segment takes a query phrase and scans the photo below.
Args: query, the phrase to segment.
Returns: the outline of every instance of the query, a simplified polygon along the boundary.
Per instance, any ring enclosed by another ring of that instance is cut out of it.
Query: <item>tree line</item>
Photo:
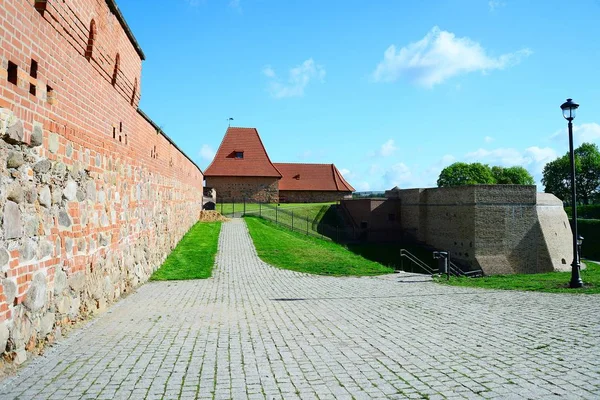
[[[534,185],[535,181],[531,174],[522,166],[509,167],[491,166],[477,162],[473,163],[456,162],[442,170],[437,181],[439,187],[482,184],[505,184]],[[587,205],[600,202],[600,152],[597,145],[592,143],[584,143],[574,150],[575,159],[576,186],[579,203]],[[546,164],[543,170],[542,184],[546,193],[552,193],[566,203],[570,203],[571,199],[570,164],[569,153],[567,151],[564,155]]]

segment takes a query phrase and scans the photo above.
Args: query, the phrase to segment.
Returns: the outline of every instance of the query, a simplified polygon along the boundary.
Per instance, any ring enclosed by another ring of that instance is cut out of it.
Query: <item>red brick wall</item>
[[[0,245],[0,265],[5,252],[10,259],[0,268],[0,322],[13,319],[10,331],[14,351],[22,358],[24,344],[43,339],[47,329],[30,328],[53,314],[57,325],[103,307],[129,288],[147,279],[196,219],[202,203],[202,172],[137,111],[140,94],[141,59],[119,22],[103,0],[48,0],[43,14],[35,9],[33,0],[4,0],[0,5],[0,117],[0,127],[6,132],[11,124],[13,138],[0,142],[0,168],[3,178],[0,188],[0,208],[4,213]],[[95,21],[96,31],[91,59],[85,57],[91,19]],[[16,221],[22,225],[16,238],[6,230]],[[17,84],[10,83],[11,65],[18,66]],[[0,324],[0,348],[5,344],[6,324]],[[31,78],[32,59],[37,61],[37,78]],[[16,186],[22,187],[23,195],[8,193]],[[119,66],[113,83],[117,53],[119,57]],[[51,204],[41,199],[51,193]],[[30,303],[35,296],[42,307]],[[49,161],[49,171],[42,166]],[[11,299],[16,285],[16,298]],[[29,92],[34,84],[35,95]]]
[[[266,202],[278,202],[278,178],[254,177],[206,177],[206,186],[215,188],[218,202],[226,202],[237,201],[241,202],[245,197],[247,201]]]
[[[350,192],[317,191],[286,191],[282,190],[279,191],[280,201],[290,203],[305,203],[332,202],[340,200],[345,198],[351,196]]]

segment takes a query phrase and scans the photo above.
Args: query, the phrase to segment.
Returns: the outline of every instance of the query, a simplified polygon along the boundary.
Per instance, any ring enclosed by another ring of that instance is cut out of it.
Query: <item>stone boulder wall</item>
[[[0,349],[19,364],[27,359],[27,351],[35,352],[47,341],[59,335],[65,327],[94,313],[100,312],[121,296],[147,280],[196,220],[202,206],[202,197],[194,187],[149,170],[142,165],[132,165],[118,155],[95,154],[57,134],[46,132],[37,124],[25,135],[22,122],[6,109],[0,109],[0,280]],[[65,157],[53,157],[60,148]]]

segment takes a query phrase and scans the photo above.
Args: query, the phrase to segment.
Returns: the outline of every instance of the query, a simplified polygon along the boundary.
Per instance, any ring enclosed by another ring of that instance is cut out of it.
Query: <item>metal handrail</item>
[[[433,269],[428,265],[419,259],[407,250],[405,249],[400,249],[400,254],[401,258],[403,257],[407,258],[423,270],[427,272],[428,274],[433,275],[439,272]]]

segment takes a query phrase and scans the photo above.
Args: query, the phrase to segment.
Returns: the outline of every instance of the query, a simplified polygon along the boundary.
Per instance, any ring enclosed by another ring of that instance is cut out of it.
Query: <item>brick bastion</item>
[[[570,270],[570,264],[573,257],[570,225],[561,201],[552,194],[536,193],[536,186],[508,185],[475,185],[445,188],[393,190],[386,193],[390,201],[398,201],[399,218],[402,232],[420,241],[439,249],[449,251],[451,258],[475,269],[481,268],[485,274],[533,273]]]

